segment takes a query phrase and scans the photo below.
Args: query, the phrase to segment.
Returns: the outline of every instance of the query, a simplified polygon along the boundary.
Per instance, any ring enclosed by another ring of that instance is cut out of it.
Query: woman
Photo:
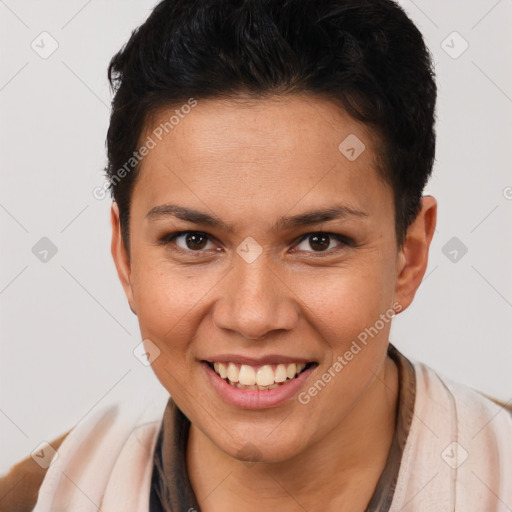
[[[436,222],[436,200],[421,194],[430,176],[435,154],[434,120],[436,91],[431,62],[420,32],[392,0],[174,1],[163,0],[110,63],[109,76],[115,93],[108,135],[108,174],[112,198],[112,255],[131,310],[137,315],[148,362],[171,397],[163,409],[121,406],[90,417],[53,445],[58,454],[27,490],[38,496],[34,512],[62,510],[193,511],[283,509],[287,510],[408,511],[414,510],[499,511],[512,508],[512,420],[509,410],[473,390],[439,376],[425,364],[408,360],[388,341],[392,318],[410,305],[424,275]],[[13,487],[12,500],[22,494]]]

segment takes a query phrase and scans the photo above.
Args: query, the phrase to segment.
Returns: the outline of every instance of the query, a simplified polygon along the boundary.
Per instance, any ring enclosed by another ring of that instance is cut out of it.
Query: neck
[[[283,462],[247,464],[229,456],[220,450],[200,431],[191,424],[187,449],[187,465],[192,487],[203,512],[222,510],[228,511],[242,509],[249,512],[262,510],[262,505],[273,509],[339,511],[364,511],[373,494],[376,485],[384,469],[395,431],[398,389],[398,372],[395,364],[388,356],[375,379],[358,402],[345,417],[343,421],[318,443],[307,448],[292,459]]]

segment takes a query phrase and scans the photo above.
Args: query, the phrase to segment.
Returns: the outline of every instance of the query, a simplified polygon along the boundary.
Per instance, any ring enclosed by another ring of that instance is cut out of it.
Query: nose
[[[297,325],[299,317],[299,310],[295,296],[277,270],[269,264],[263,254],[255,261],[248,263],[239,257],[235,262],[234,267],[226,277],[220,291],[221,296],[215,305],[213,312],[213,321],[217,328],[233,331],[247,339],[256,340],[266,338],[273,332],[291,330]]]

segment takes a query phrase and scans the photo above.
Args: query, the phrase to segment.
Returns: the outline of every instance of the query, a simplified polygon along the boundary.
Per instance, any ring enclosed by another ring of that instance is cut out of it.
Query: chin
[[[248,436],[245,441],[241,440],[235,448],[231,442],[226,446],[216,445],[230,457],[249,464],[258,463],[266,463],[270,464],[286,462],[292,459],[302,452],[304,445],[299,439],[291,438],[288,433],[285,439],[278,439],[274,436],[270,439],[264,436],[257,438]]]

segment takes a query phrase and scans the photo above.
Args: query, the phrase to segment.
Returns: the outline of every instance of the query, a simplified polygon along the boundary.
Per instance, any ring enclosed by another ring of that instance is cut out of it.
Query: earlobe
[[[396,289],[395,292],[395,299],[402,307],[402,311],[406,309],[411,303],[421,283],[427,267],[429,249],[435,230],[437,215],[437,202],[433,196],[423,196],[421,203],[421,210],[416,218],[407,230],[407,235],[398,257]]]
[[[135,314],[137,314],[134,306],[133,293],[131,282],[131,263],[122,237],[118,206],[116,202],[113,202],[111,208],[111,225],[112,229],[111,252],[116,268],[118,276],[126,295],[131,311]]]

